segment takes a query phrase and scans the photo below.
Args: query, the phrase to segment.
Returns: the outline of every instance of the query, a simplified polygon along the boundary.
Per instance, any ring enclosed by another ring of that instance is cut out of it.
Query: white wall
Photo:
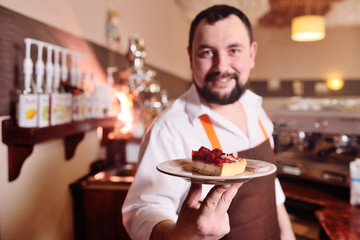
[[[77,147],[74,157],[68,161],[65,160],[65,152],[63,139],[54,140],[35,145],[33,152],[25,161],[21,170],[19,177],[12,182],[8,182],[8,172],[7,149],[6,145],[0,143],[0,157],[1,161],[0,174],[0,239],[5,240],[22,240],[73,239],[73,225],[72,202],[69,188],[69,184],[88,173],[90,163],[104,155],[98,140],[96,131],[91,131],[86,134],[84,139]],[[1,116],[0,121],[6,118]]]

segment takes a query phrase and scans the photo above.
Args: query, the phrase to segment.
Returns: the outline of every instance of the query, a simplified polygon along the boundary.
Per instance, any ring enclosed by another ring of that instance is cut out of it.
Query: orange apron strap
[[[269,139],[267,132],[266,132],[264,127],[259,118],[258,117],[258,122],[264,135],[266,139]]]
[[[222,150],[221,146],[215,132],[214,128],[208,115],[206,114],[202,114],[204,115],[199,116],[199,118],[208,137],[208,139],[209,139],[213,149],[217,148],[221,150]]]
[[[213,149],[217,148],[221,150],[222,150],[221,146],[215,132],[214,128],[210,119],[208,115],[206,114],[202,114],[204,115],[199,116],[199,118],[208,137],[208,139],[209,139]],[[266,139],[269,139],[269,137],[263,125],[260,120],[259,118],[258,121],[258,122],[261,129]]]

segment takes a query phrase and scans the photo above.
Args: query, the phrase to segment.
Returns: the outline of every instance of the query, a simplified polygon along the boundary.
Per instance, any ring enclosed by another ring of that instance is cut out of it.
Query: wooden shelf
[[[63,138],[65,147],[65,156],[66,160],[70,160],[74,154],[77,146],[84,137],[85,132],[95,129],[98,127],[102,127],[107,130],[106,133],[113,128],[117,120],[116,118],[106,118],[102,119],[93,119],[73,122],[65,124],[41,128],[23,128],[16,126],[16,121],[12,119],[2,120],[2,142],[8,146],[8,161],[9,181],[15,180],[19,175],[23,164],[27,158],[32,152],[35,144],[51,140]]]

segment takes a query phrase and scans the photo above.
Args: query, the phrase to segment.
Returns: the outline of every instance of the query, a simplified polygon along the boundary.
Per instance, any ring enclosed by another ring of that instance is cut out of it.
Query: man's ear
[[[250,49],[250,53],[251,64],[250,66],[252,70],[255,66],[255,59],[257,51],[257,46],[258,48],[257,42],[252,42],[254,43],[251,43]]]
[[[190,47],[188,45],[187,50],[189,58],[190,69],[192,70],[192,52]]]
[[[192,60],[191,49],[188,45],[187,50],[189,57],[190,63]]]

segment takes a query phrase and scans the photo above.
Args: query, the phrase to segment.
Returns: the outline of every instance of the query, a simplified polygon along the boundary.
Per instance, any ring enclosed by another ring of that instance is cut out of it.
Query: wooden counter
[[[300,201],[317,205],[320,207],[339,206],[345,207],[349,206],[349,190],[346,188],[327,185],[310,181],[286,178],[279,177],[280,182],[283,189],[287,198],[289,198]]]
[[[316,211],[315,214],[322,228],[330,240],[355,240],[360,239],[360,208],[348,206],[344,208],[339,207],[335,208],[326,208]]]
[[[320,239],[343,240],[353,240],[360,239],[360,208],[349,205],[349,189],[342,187],[336,187],[304,180],[291,179],[279,177],[282,187],[288,200],[289,199],[311,204],[317,207],[314,213],[321,227],[321,233],[319,237]]]

